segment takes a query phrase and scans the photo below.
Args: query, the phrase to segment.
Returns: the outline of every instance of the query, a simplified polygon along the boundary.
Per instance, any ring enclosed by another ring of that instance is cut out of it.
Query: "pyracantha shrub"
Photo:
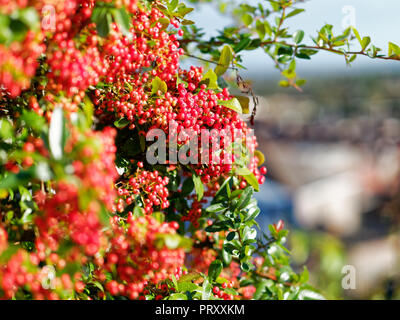
[[[273,58],[285,79],[280,85],[298,87],[304,83],[295,74],[296,59],[307,59],[321,49],[343,54],[349,64],[356,56],[339,48],[350,42],[352,33],[364,47],[357,53],[381,59],[380,49],[370,45],[353,29],[348,29],[339,37],[333,37],[332,26],[324,26],[315,40],[316,46],[301,45],[305,32],[299,31],[292,35],[283,26],[285,19],[302,12],[293,8],[299,1],[269,1],[257,7],[242,5],[233,10],[238,25],[224,29],[218,36],[208,40],[187,16],[193,10],[177,0],[103,0],[13,0],[0,3],[0,299],[300,299],[321,297],[308,284],[308,270],[298,274],[291,269],[289,256],[284,245],[287,234],[282,221],[258,232],[256,219],[260,212],[253,194],[265,182],[266,166],[251,127],[256,113],[257,99],[251,88],[240,76],[241,52],[261,47]],[[211,62],[216,68],[182,65],[182,60],[200,53],[205,54],[199,61]],[[400,49],[391,43],[387,59],[399,59]],[[157,156],[155,163],[149,155]]]

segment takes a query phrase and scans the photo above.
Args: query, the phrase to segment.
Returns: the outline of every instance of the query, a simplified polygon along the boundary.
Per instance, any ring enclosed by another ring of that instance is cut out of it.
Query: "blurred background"
[[[289,243],[295,266],[307,265],[310,271],[311,282],[329,299],[400,299],[400,188],[399,184],[400,166],[400,62],[379,61],[361,57],[357,59],[351,68],[346,67],[343,57],[328,53],[320,53],[310,61],[298,61],[298,74],[308,80],[302,92],[278,87],[279,76],[268,56],[257,50],[244,55],[244,65],[248,68],[240,74],[251,81],[253,88],[260,99],[255,127],[261,151],[265,154],[268,177],[257,197],[263,214],[258,218],[262,228],[280,219],[284,219],[290,231]],[[371,36],[372,42],[387,52],[387,42],[400,43],[398,33],[400,22],[397,17],[400,7],[399,0],[310,0],[301,5],[307,11],[291,21],[290,27],[294,30],[301,28],[312,36],[325,23],[332,23],[338,32],[344,29],[349,18],[348,13],[353,14],[354,23],[360,34]],[[210,37],[218,31],[230,22],[219,14],[215,4],[202,4],[192,16]],[[356,273],[356,289],[342,289],[343,269],[346,265],[354,265]]]

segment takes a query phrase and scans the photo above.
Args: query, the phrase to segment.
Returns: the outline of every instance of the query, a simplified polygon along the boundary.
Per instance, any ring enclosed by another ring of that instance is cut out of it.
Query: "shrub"
[[[258,101],[251,88],[240,76],[241,53],[261,47],[272,57],[284,78],[280,85],[298,88],[306,81],[296,78],[296,59],[308,59],[320,49],[340,53],[350,64],[358,54],[376,58],[398,59],[400,49],[391,43],[388,57],[379,55],[379,49],[371,45],[368,37],[361,38],[354,28],[347,28],[343,34],[334,36],[332,26],[325,25],[314,40],[315,46],[303,45],[304,32],[289,33],[283,22],[303,11],[294,7],[299,1],[269,1],[257,7],[242,4],[233,11],[238,25],[225,28],[217,38],[205,39],[194,23],[185,17],[193,10],[177,0],[127,0],[121,1],[68,0],[62,1],[36,0],[0,1],[0,136],[0,297],[6,299],[311,299],[322,297],[309,285],[307,269],[298,274],[291,269],[288,251],[284,245],[287,234],[282,220],[271,226],[267,232],[257,232],[256,218],[260,212],[253,194],[265,180],[264,156],[257,149],[257,140],[251,134]],[[187,71],[180,68],[180,58],[190,56],[214,64],[215,69],[192,66]],[[362,51],[348,52],[343,49],[354,36],[361,43]],[[162,146],[170,157],[162,163],[150,161],[149,154],[161,158]],[[241,95],[231,94],[227,86],[236,87]],[[158,138],[158,148],[154,148],[154,131]],[[176,152],[179,162],[170,158]],[[234,140],[223,139],[230,136],[240,137]]]

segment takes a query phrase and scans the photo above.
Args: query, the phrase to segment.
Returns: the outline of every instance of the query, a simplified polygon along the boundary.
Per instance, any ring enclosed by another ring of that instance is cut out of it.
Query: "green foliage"
[[[15,41],[21,41],[25,38],[26,34],[29,30],[37,31],[40,27],[39,21],[39,17],[36,10],[32,8],[27,8],[14,11],[12,15],[8,15],[0,13],[0,44],[4,44],[7,46]]]
[[[342,55],[349,66],[360,55],[364,55],[370,58],[400,60],[400,51],[397,45],[390,42],[387,55],[380,54],[381,49],[371,44],[371,38],[367,36],[361,37],[358,31],[353,27],[349,27],[341,33],[336,34],[332,25],[326,24],[319,30],[316,36],[308,35],[301,29],[293,31],[284,25],[288,19],[294,19],[305,11],[301,6],[303,1],[299,0],[262,1],[257,5],[250,5],[239,2],[227,3],[221,0],[219,7],[222,14],[233,16],[236,23],[223,28],[218,36],[206,40],[202,31],[194,27],[188,29],[185,38],[182,42],[183,47],[194,56],[196,52],[209,55],[217,65],[216,72],[218,76],[222,76],[227,70],[227,66],[231,62],[234,69],[241,69],[242,56],[245,52],[260,48],[272,59],[283,78],[279,84],[284,87],[293,87],[299,90],[307,82],[303,79],[299,79],[296,72],[296,65],[295,60],[302,59],[310,60],[312,56],[323,50]],[[227,49],[228,45],[233,49],[234,56],[230,57],[231,51]],[[356,46],[353,40],[357,40],[359,49],[352,49]],[[188,43],[196,43],[195,47],[189,47]],[[313,43],[305,43],[310,37]],[[224,45],[220,55],[218,48]],[[193,0],[189,2],[197,3],[202,1]]]

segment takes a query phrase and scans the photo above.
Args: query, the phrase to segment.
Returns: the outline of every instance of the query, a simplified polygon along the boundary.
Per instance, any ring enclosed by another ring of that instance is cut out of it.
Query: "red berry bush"
[[[320,297],[308,284],[307,269],[299,275],[291,269],[285,242],[287,233],[281,221],[267,230],[257,230],[256,218],[260,212],[253,194],[265,180],[264,158],[252,133],[251,124],[256,113],[257,98],[238,73],[241,60],[240,52],[264,46],[276,62],[285,78],[281,85],[299,87],[303,81],[295,79],[295,60],[309,57],[319,49],[334,51],[339,46],[321,34],[333,32],[327,25],[319,34],[326,43],[319,41],[316,48],[300,46],[304,33],[295,33],[293,45],[285,41],[292,36],[282,27],[285,19],[300,12],[292,8],[297,1],[280,0],[257,7],[241,6],[235,14],[240,16],[244,26],[226,28],[220,37],[205,40],[193,22],[185,18],[193,10],[177,0],[102,0],[13,0],[0,3],[0,299],[299,299]],[[209,56],[215,68],[192,66],[187,69],[181,68],[181,59],[198,51]],[[152,131],[165,135],[157,141],[165,150],[168,159],[154,163],[149,160],[149,151],[154,153]],[[349,62],[357,54],[378,55],[378,50],[367,45],[358,53],[341,52]],[[267,20],[274,15],[282,17],[276,26],[271,27]],[[398,58],[398,48],[393,44],[388,58]],[[340,38],[342,42],[352,39],[350,29]],[[250,99],[254,104],[250,123],[248,117]],[[239,137],[233,140],[223,139],[232,136]]]

